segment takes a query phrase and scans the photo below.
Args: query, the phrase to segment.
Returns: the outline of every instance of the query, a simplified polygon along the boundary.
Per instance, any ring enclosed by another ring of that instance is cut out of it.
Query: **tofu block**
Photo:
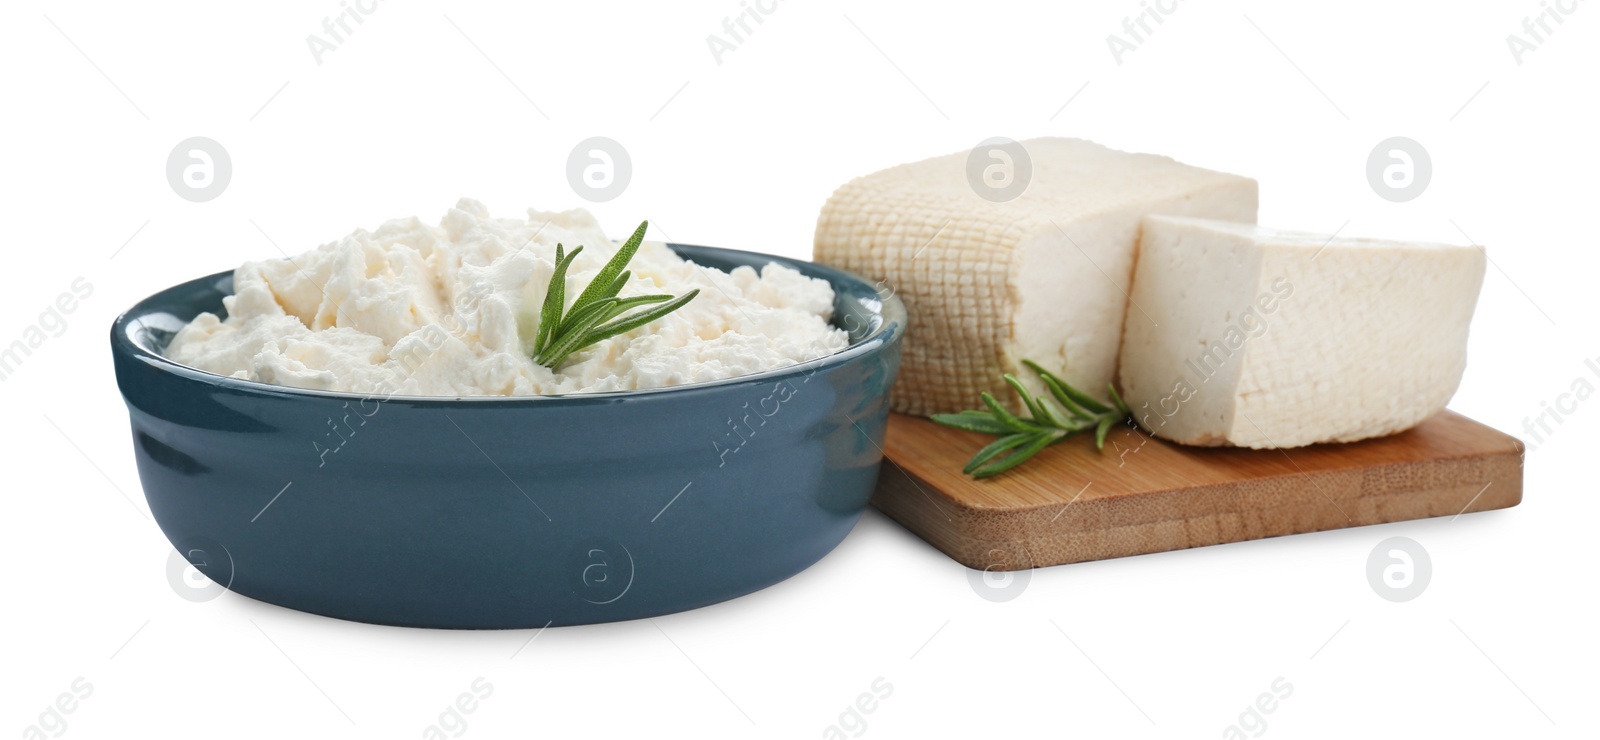
[[[1120,359],[1120,386],[1140,425],[1159,437],[1186,444],[1278,448],[1365,439],[1407,430],[1444,408],[1457,389],[1465,367],[1468,329],[1485,273],[1486,253],[1479,247],[1335,237],[1194,218],[1149,217],[1144,221],[1133,285]]]
[[[1258,184],[1249,178],[1189,166],[1162,156],[1121,152],[1079,139],[1043,138],[1020,142],[1032,169],[1025,188],[1016,198],[997,203],[980,196],[972,180],[972,152],[964,151],[891,168],[858,178],[839,188],[822,208],[815,236],[815,260],[863,275],[903,299],[909,316],[900,374],[891,399],[892,409],[921,416],[978,407],[980,391],[989,391],[1009,403],[1016,402],[1000,375],[1014,372],[1039,393],[1046,392],[1020,360],[1033,359],[1072,384],[1102,398],[1114,376],[1140,220],[1148,213],[1186,215],[1255,222]]]

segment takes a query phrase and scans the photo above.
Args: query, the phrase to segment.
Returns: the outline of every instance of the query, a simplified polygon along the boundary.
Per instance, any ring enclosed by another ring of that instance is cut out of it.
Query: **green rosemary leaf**
[[[1112,412],[1112,408],[1070,385],[1051,375],[1051,380],[1060,385],[1063,391],[1078,404],[1094,414],[1102,414]]]
[[[608,298],[616,296],[628,281],[631,276],[631,271],[623,271],[611,284],[608,288],[604,297]]]
[[[1024,364],[1040,375],[1041,379],[1063,405],[1075,404],[1095,415],[1106,413],[1113,409],[1074,388],[1058,377],[1031,360],[1023,360]]]
[[[1002,459],[997,460],[972,470],[971,474],[976,478],[980,479],[994,476],[1016,467],[1032,457],[1044,448],[1061,437],[1055,437],[1048,433],[1041,433]]]
[[[1094,415],[1073,401],[1071,396],[1067,394],[1062,384],[1052,377],[1041,377],[1041,381],[1045,384],[1054,399],[1064,407],[1075,417],[1081,420],[1092,420]]]
[[[1002,379],[1020,396],[1032,419],[1022,419],[1006,410],[991,393],[983,392],[980,396],[987,410],[967,410],[952,414],[936,414],[931,419],[945,426],[994,435],[998,438],[977,452],[962,470],[976,478],[991,477],[1015,468],[1051,444],[1094,428],[1096,448],[1102,450],[1111,428],[1130,417],[1128,406],[1113,387],[1108,388],[1113,406],[1109,406],[1074,388],[1032,361],[1024,359],[1023,364],[1037,373],[1050,392],[1050,397],[1030,395],[1022,381],[1009,373]],[[1060,411],[1051,402],[1052,397],[1066,412]]]
[[[963,473],[970,473],[998,455],[1027,443],[1041,435],[1035,433],[1017,433],[1002,437],[989,444],[976,453],[963,469]]]
[[[603,317],[596,326],[598,327],[604,325],[627,311],[640,306],[653,304],[673,300],[672,296],[663,294],[632,297],[625,299],[612,298],[603,300],[591,305],[607,305]],[[585,345],[594,343],[605,337],[587,339]]]
[[[1081,417],[1064,415],[1056,411],[1053,405],[1043,397],[1038,397],[1035,402],[1043,412],[1049,424],[1064,429],[1080,430],[1084,421]]]
[[[936,414],[929,418],[937,423],[962,430],[995,435],[1005,435],[1012,431],[986,413],[973,415],[964,412],[957,414]]]
[[[659,306],[624,317],[588,331],[584,338],[585,346],[619,334],[625,333],[663,317],[688,303],[700,293],[698,288]]]
[[[663,317],[686,304],[699,293],[698,288],[676,298],[669,295],[649,295],[618,298],[619,294],[633,274],[624,268],[641,246],[648,224],[646,220],[625,242],[570,306],[564,309],[566,275],[583,246],[566,253],[560,243],[556,250],[556,265],[539,314],[539,324],[535,330],[532,355],[536,362],[554,369],[571,354],[602,340],[637,328]],[[661,304],[654,308],[623,317],[628,310],[652,304]]]
[[[1103,449],[1104,444],[1108,433],[1112,427],[1120,418],[1112,414],[1108,414],[1100,418],[1101,419],[1096,430],[1095,440],[1097,449]]]
[[[617,304],[618,310],[613,314],[616,315],[639,306],[669,301],[673,300],[673,296],[666,294],[654,294],[650,295],[637,296],[621,299],[614,299],[620,302]]]
[[[597,321],[587,324],[592,327],[596,324],[607,320],[606,312],[620,303],[620,299],[610,298],[594,302],[582,308],[571,311],[555,330],[554,334],[557,339],[568,335],[581,322],[586,322],[595,314],[601,314]]]
[[[574,324],[571,330],[559,335],[535,361],[548,367],[556,367],[569,355],[593,342],[584,342],[584,334],[596,324],[604,320],[605,310],[603,303],[592,306],[585,318]]]
[[[594,301],[604,298],[611,290],[612,286],[641,245],[648,226],[648,221],[644,221],[624,243],[590,283],[569,310],[577,310]]]
[[[556,333],[564,336],[578,321],[587,319],[590,312],[599,311],[604,314],[598,323],[603,323],[631,309],[639,306],[671,300],[673,296],[662,294],[631,297],[625,299],[609,297],[598,300],[570,313]]]
[[[536,339],[534,354],[541,354],[554,338],[557,327],[560,323],[564,300],[566,274],[573,260],[583,247],[579,247],[569,254],[564,253],[562,244],[557,244],[555,267],[541,312],[539,328]]]
[[[993,395],[985,391],[979,396],[997,421],[1016,432],[1022,433],[1038,431],[1040,427],[1026,422],[1013,415],[998,402]]]
[[[1034,400],[1031,394],[1021,381],[1012,374],[1008,373],[1003,375],[1003,380],[1010,385],[1021,399],[1032,420],[1042,423],[1046,423],[1046,417]]]
[[[1108,391],[1116,409],[1126,416],[1131,413],[1130,409],[1116,390],[1114,384],[1108,383]]]

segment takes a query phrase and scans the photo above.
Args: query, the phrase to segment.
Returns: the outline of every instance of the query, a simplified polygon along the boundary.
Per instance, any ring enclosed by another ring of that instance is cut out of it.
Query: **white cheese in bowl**
[[[584,247],[567,274],[566,295],[570,304],[618,248],[587,211],[529,212],[527,219],[491,219],[484,205],[464,198],[434,227],[414,218],[390,220],[374,231],[361,230],[290,259],[247,262],[234,272],[234,295],[224,299],[227,319],[204,312],[176,334],[165,353],[169,359],[204,371],[283,386],[371,394],[418,396],[544,395],[646,389],[717,380],[780,368],[832,354],[847,346],[847,333],[831,325],[834,292],[828,283],[779,264],[723,272],[684,260],[662,243],[646,241],[628,265],[632,275],[619,296],[700,292],[689,304],[644,327],[602,341],[575,354],[554,371],[531,359],[540,308],[555,267],[555,246]]]

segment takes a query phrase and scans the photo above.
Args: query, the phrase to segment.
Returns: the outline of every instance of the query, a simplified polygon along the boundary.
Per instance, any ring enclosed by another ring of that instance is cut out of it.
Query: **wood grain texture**
[[[1101,452],[1086,434],[1051,446],[1023,465],[992,479],[975,480],[959,472],[971,454],[993,437],[945,428],[920,417],[892,414],[873,505],[956,560],[975,569],[1014,570],[1158,552],[1299,533],[1506,508],[1521,502],[1523,445],[1515,438],[1447,410],[1409,431],[1381,439],[1280,450],[1190,447],[1160,441],[1135,428],[1114,429]]]

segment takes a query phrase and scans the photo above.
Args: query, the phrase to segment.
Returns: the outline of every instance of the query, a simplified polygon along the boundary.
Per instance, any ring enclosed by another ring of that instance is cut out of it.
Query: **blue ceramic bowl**
[[[690,609],[751,593],[799,572],[831,551],[858,521],[874,486],[905,321],[904,307],[857,276],[811,263],[740,251],[673,245],[673,250],[696,263],[725,270],[776,262],[828,281],[837,293],[834,324],[850,332],[851,346],[835,355],[775,371],[659,390],[539,397],[383,397],[294,389],[219,376],[176,364],[160,355],[173,333],[203,310],[222,315],[222,298],[232,293],[231,272],[177,285],[143,300],[116,320],[110,335],[117,379],[129,410],[138,470],[151,510],[166,536],[204,575],[242,595],[311,613],[380,624],[443,628],[527,628],[633,619]]]

